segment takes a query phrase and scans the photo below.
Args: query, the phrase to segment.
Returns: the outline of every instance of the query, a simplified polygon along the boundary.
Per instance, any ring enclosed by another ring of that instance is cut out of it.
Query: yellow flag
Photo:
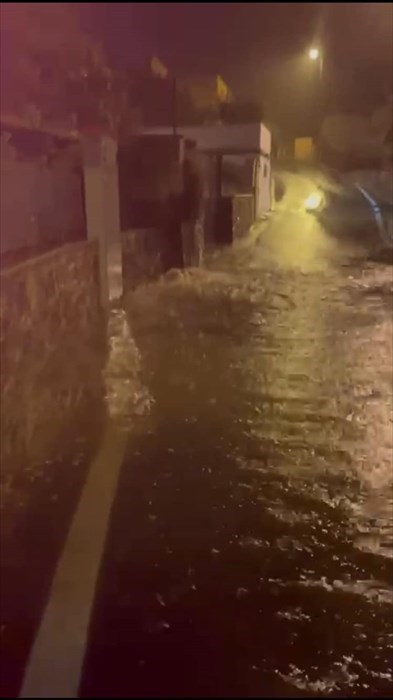
[[[220,103],[229,102],[233,99],[229,88],[220,75],[216,75],[216,82],[217,98]]]

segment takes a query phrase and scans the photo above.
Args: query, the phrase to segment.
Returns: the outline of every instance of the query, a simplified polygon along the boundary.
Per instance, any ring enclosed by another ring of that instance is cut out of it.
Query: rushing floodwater
[[[312,265],[303,250],[300,266],[277,265],[259,245],[216,256],[208,270],[169,274],[164,281],[138,290],[128,300],[128,313],[141,357],[145,391],[140,393],[140,423],[131,437],[114,510],[92,625],[81,693],[85,696],[182,696],[328,696],[343,697],[388,696],[392,687],[393,626],[392,365],[392,267],[313,258]]]

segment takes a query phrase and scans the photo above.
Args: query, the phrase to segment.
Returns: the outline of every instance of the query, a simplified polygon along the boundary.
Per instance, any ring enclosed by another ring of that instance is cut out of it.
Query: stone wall
[[[25,471],[27,464],[47,458],[70,426],[74,426],[82,414],[86,415],[87,407],[102,399],[101,371],[106,353],[104,316],[99,302],[98,261],[98,248],[95,242],[70,244],[2,272],[0,277],[1,289],[0,328],[1,448],[1,486],[12,486],[12,481]]]

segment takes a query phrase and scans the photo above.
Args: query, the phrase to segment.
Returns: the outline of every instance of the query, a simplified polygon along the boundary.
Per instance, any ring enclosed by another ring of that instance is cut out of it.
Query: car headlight
[[[322,205],[323,203],[323,195],[319,192],[312,192],[307,198],[304,203],[305,209],[308,211],[315,211],[319,209]]]

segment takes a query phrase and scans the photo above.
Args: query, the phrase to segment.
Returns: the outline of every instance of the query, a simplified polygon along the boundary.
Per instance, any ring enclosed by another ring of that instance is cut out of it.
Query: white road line
[[[110,514],[114,499],[127,440],[127,433],[118,430],[109,423],[100,449],[90,468],[52,584],[48,602],[31,652],[20,694],[20,698],[77,698],[97,580],[109,523]]]
[[[379,232],[385,243],[387,243],[390,247],[392,244],[392,240],[386,230],[384,222],[379,205],[364,188],[357,184],[356,183],[356,188],[358,189],[368,202],[371,206],[373,213],[375,219],[378,227]]]

